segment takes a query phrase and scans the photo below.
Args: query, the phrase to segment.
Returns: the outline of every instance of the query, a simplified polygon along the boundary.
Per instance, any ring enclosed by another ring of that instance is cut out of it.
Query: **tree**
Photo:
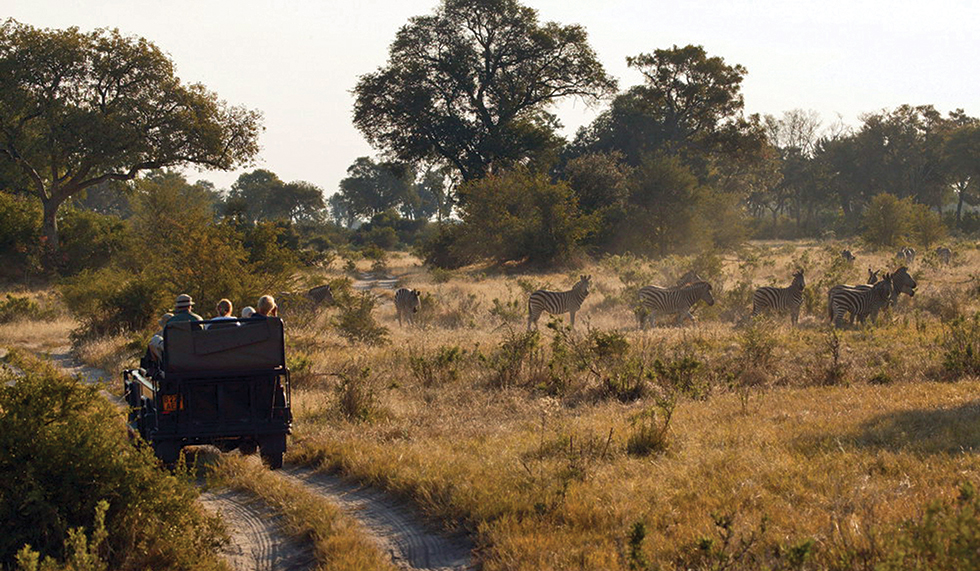
[[[954,130],[945,141],[943,152],[945,162],[951,178],[957,196],[956,221],[958,225],[961,221],[962,209],[965,202],[973,204],[977,202],[976,190],[980,182],[980,125],[975,123],[962,126]]]
[[[50,248],[58,249],[57,210],[70,197],[104,182],[130,180],[143,171],[185,165],[227,170],[250,161],[258,152],[257,138],[261,129],[259,112],[229,106],[200,84],[183,85],[174,73],[173,64],[167,55],[146,39],[123,35],[117,30],[100,29],[86,34],[73,27],[65,30],[39,29],[8,19],[0,27],[0,160],[15,168],[17,185],[41,199],[45,234]]]
[[[368,157],[359,157],[347,170],[348,176],[340,182],[340,195],[349,213],[356,217],[371,218],[376,215],[399,206],[411,198],[411,187],[414,177],[414,169],[402,163],[388,162],[377,163]]]
[[[729,66],[721,57],[709,57],[702,46],[687,45],[626,58],[628,65],[641,72],[646,82],[616,97],[609,110],[601,114],[591,126],[580,131],[575,146],[596,151],[618,150],[624,154],[629,164],[637,167],[648,154],[656,152],[685,153],[697,158],[687,160],[692,167],[713,153],[738,154],[758,148],[762,141],[762,129],[742,117],[744,103],[741,93],[741,83],[747,71],[740,65]]]
[[[615,92],[615,81],[606,74],[587,41],[587,34],[581,26],[537,22],[537,12],[512,0],[445,0],[433,15],[415,17],[399,30],[391,47],[387,65],[361,77],[355,89],[354,123],[371,144],[405,162],[436,161],[453,166],[465,181],[482,177],[496,161],[507,163],[524,160],[555,145],[555,118],[546,112],[549,105],[572,95],[592,101]]]
[[[322,189],[310,183],[303,181],[285,183],[274,173],[265,169],[259,169],[240,175],[233,185],[224,205],[224,215],[230,218],[251,223],[262,220],[268,221],[314,222],[321,220],[326,208]]]

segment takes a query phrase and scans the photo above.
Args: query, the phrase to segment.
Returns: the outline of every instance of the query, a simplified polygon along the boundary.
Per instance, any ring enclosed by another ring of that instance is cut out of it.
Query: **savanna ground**
[[[436,522],[472,533],[483,569],[812,568],[966,568],[975,537],[959,529],[966,510],[975,509],[969,485],[980,480],[980,406],[977,357],[980,329],[975,322],[980,254],[972,243],[956,243],[950,267],[922,253],[909,269],[919,285],[915,298],[904,297],[874,325],[834,332],[827,326],[826,291],[834,283],[864,283],[868,267],[895,269],[892,253],[858,251],[854,265],[840,261],[841,244],[756,242],[732,255],[654,261],[616,257],[562,273],[531,273],[482,268],[432,272],[407,255],[390,256],[387,270],[403,284],[424,291],[418,326],[399,327],[389,292],[378,291],[372,320],[335,307],[307,315],[284,307],[296,422],[287,461],[321,466],[410,499]],[[632,292],[645,283],[669,284],[693,264],[714,286],[715,306],[698,308],[696,326],[638,329],[631,306]],[[536,288],[567,289],[582,274],[592,274],[595,286],[572,330],[542,316],[539,333],[526,333],[526,294]],[[787,317],[749,321],[752,289],[762,285],[787,285],[796,267],[806,269],[807,291],[800,326],[792,328]],[[0,325],[1,344],[48,352],[54,347],[30,339],[67,339],[72,319],[54,314],[45,320]],[[76,353],[87,362],[113,371],[132,360],[139,346],[130,335],[81,344]],[[49,307],[57,304],[50,291],[19,291]],[[338,325],[369,332],[365,341],[349,342]],[[49,328],[44,335],[32,335],[29,328]]]

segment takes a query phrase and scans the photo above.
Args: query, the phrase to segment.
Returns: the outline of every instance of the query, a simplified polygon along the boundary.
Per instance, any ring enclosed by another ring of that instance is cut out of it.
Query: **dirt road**
[[[315,471],[308,468],[288,466],[281,471],[282,475],[303,486],[338,506],[348,516],[357,519],[381,550],[389,554],[395,565],[401,568],[427,570],[464,570],[475,569],[471,554],[474,545],[463,535],[449,536],[432,529],[423,522],[410,506],[378,490],[350,483],[336,476]]]

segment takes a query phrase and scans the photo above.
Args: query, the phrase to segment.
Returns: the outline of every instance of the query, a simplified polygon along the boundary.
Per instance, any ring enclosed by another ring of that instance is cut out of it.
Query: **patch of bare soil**
[[[469,539],[460,534],[450,536],[433,529],[425,524],[421,517],[407,504],[380,491],[347,482],[337,476],[300,467],[287,467],[280,472],[286,477],[302,485],[341,508],[347,515],[357,520],[383,551],[389,553],[396,566],[407,569],[421,569],[435,571],[476,569],[472,559],[473,546]]]

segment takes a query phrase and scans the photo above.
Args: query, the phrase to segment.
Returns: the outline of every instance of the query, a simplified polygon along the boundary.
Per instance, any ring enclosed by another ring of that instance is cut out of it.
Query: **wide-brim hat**
[[[174,310],[188,309],[194,305],[192,298],[186,294],[181,294],[177,296],[174,306]]]

